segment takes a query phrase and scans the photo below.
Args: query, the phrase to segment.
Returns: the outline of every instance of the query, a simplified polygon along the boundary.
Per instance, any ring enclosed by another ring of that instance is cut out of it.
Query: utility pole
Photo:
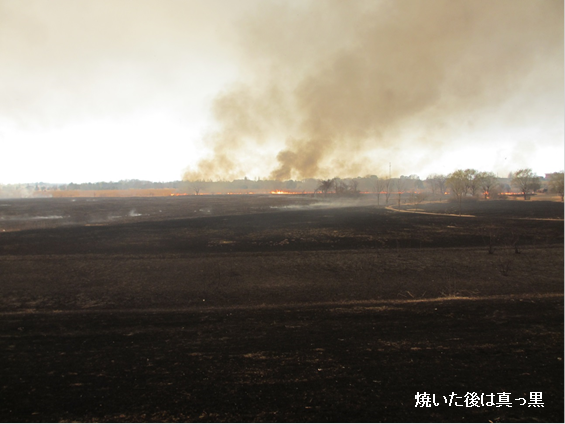
[[[389,179],[391,179],[391,162],[389,162]]]

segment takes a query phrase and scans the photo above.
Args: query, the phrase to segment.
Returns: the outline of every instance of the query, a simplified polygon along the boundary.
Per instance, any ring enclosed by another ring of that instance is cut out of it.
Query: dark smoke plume
[[[433,149],[449,148],[449,137],[485,122],[511,123],[530,115],[548,113],[544,105],[530,106],[531,100],[545,97],[557,87],[560,103],[563,91],[563,2],[550,0],[484,0],[463,1],[443,0],[333,1],[258,3],[254,14],[238,23],[241,52],[242,80],[216,98],[213,111],[219,127],[207,137],[213,148],[213,156],[201,162],[196,170],[187,172],[185,179],[219,179],[240,178],[247,174],[246,161],[251,155],[271,155],[271,179],[321,178],[383,172],[384,161],[379,162],[379,152],[397,155],[399,162],[414,140]],[[418,134],[410,139],[406,134]]]

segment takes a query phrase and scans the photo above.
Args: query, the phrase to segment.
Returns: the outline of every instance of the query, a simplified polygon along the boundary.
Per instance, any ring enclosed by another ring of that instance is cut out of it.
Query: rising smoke
[[[507,124],[543,114],[562,113],[563,73],[563,1],[483,0],[464,1],[442,0],[347,1],[332,0],[305,2],[259,2],[254,13],[238,22],[238,29],[242,79],[218,95],[212,108],[218,126],[208,134],[206,141],[212,148],[212,155],[184,174],[187,180],[241,178],[248,173],[248,157],[262,157],[272,167],[270,178],[278,180],[362,175],[383,172],[386,166],[379,154],[395,155],[397,162],[402,162],[402,152],[411,150],[411,143],[427,144],[431,151],[449,148],[450,136],[475,126],[498,122]]]

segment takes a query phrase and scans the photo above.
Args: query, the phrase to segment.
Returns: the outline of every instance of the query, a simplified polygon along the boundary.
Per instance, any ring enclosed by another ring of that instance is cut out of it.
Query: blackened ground
[[[405,214],[375,206],[356,206],[332,208],[291,208],[260,213],[223,214],[223,211],[232,211],[238,199],[227,198],[224,209],[217,207],[219,216],[140,221],[120,223],[114,223],[110,220],[98,225],[65,225],[53,228],[0,232],[0,255],[61,254],[144,254],[167,253],[238,252],[372,249],[404,247],[475,247],[493,244],[497,246],[563,244],[563,204],[554,202],[528,202],[509,201],[477,202],[474,207],[484,205],[485,213],[472,218],[439,215]],[[548,220],[528,219],[534,203],[541,217],[561,217],[561,220]],[[449,211],[447,204],[433,204],[425,209],[436,210],[438,205]],[[165,198],[162,208],[177,200]],[[42,199],[46,204],[50,199]]]
[[[311,196],[298,195],[294,196],[244,195],[215,195],[213,196],[194,196],[131,198],[46,198],[0,199],[0,232],[38,228],[42,229],[64,226],[73,226],[119,224],[127,222],[159,221],[178,218],[192,218],[221,215],[256,213],[263,213],[287,207],[306,206],[320,202]],[[358,199],[357,202],[366,202],[368,199]]]
[[[545,201],[499,200],[479,201],[475,199],[462,202],[461,209],[458,202],[452,199],[446,202],[435,202],[416,205],[401,205],[400,209],[418,209],[427,212],[459,214],[460,210],[462,214],[475,215],[483,217],[502,217],[520,219],[532,218],[539,219],[563,219],[564,214],[562,202]]]
[[[563,422],[563,303],[561,298],[550,296],[376,304],[372,305],[340,305],[187,311],[45,313],[2,316],[2,380],[0,388],[0,421],[151,421],[414,422]],[[446,406],[443,397],[455,393],[461,406],[468,392],[487,394],[509,393],[513,407],[482,407]],[[437,407],[416,408],[416,393],[436,394]],[[533,408],[522,404],[530,401],[530,392],[542,392],[544,408]]]
[[[333,208],[307,198],[261,197],[193,197],[181,199],[97,199],[92,209],[69,199],[1,200],[12,213],[3,215],[6,232],[0,233],[0,349],[1,353],[0,421],[424,421],[563,422],[563,220],[563,203],[543,202],[476,202],[472,218],[402,213],[357,201],[349,207]],[[468,393],[510,393],[513,407],[445,407],[443,397],[453,392],[459,397]],[[415,408],[416,392],[435,394],[439,407]],[[522,407],[520,397],[529,400],[530,392],[543,392],[544,408]],[[449,214],[451,204],[431,204],[405,207]],[[93,215],[118,217],[90,222]]]

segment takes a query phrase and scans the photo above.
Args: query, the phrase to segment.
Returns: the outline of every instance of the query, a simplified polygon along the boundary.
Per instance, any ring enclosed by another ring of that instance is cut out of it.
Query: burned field
[[[479,202],[463,206],[472,217],[452,216],[454,204],[442,203],[399,207],[409,214],[374,205],[369,199],[336,203],[298,196],[194,196],[173,198],[113,199],[34,199],[0,200],[0,292],[2,375],[0,386],[0,420],[5,421],[238,421],[563,421],[563,203],[506,201]],[[513,406],[447,406],[442,398],[456,392],[461,405],[466,392],[485,394],[509,393]],[[415,408],[416,392],[435,394],[438,406]],[[529,407],[514,399],[530,397],[530,392],[542,392],[544,407]]]

